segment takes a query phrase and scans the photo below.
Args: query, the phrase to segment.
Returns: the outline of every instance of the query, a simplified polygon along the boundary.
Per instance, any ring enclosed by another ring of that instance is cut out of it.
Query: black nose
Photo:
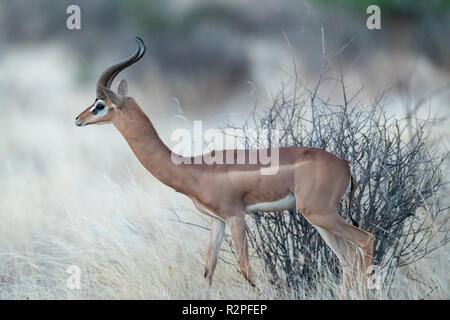
[[[78,120],[79,116],[77,116],[75,120]]]

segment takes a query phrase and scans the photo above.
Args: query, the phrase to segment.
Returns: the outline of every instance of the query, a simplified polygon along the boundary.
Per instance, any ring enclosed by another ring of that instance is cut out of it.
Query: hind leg
[[[363,258],[362,272],[364,276],[363,279],[365,288],[367,285],[367,277],[366,270],[372,263],[373,251],[374,235],[350,224],[346,222],[337,214],[336,210],[329,210],[328,213],[311,213],[306,217],[310,223],[323,229],[335,236],[342,238],[358,246],[361,251]]]
[[[338,222],[338,226],[335,232],[341,234],[341,236],[347,240],[356,244],[361,250],[363,258],[363,271],[366,276],[366,271],[369,266],[372,265],[373,253],[373,247],[375,238],[373,234],[361,229],[346,222],[339,216]]]
[[[367,299],[368,273],[367,274],[368,269],[372,264],[373,255],[374,235],[357,227],[350,224],[346,222],[341,218],[340,219],[339,225],[343,233],[347,235],[346,239],[354,243],[358,246],[361,251],[362,257],[363,262],[361,268],[363,283],[362,293],[363,299]]]
[[[350,282],[352,278],[352,273],[355,264],[357,260],[356,249],[352,244],[340,237],[336,236],[322,228],[316,226],[315,227],[323,239],[326,243],[336,255],[338,257],[342,270],[341,296],[342,300],[348,298],[348,293],[350,286]]]

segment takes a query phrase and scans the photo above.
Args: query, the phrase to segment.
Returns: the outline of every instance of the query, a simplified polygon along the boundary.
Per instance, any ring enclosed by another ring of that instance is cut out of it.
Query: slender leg
[[[341,298],[344,299],[348,298],[348,292],[353,269],[356,262],[356,248],[351,244],[347,241],[340,237],[336,236],[322,228],[315,226],[319,233],[326,243],[332,250],[338,258],[342,268]]]
[[[348,223],[339,217],[338,221],[338,225],[335,231],[336,233],[340,233],[343,238],[356,244],[361,250],[363,257],[363,273],[365,274],[368,267],[372,264],[373,254],[374,235],[370,233]]]
[[[334,211],[330,211],[330,214],[322,215],[311,215],[308,220],[314,225],[319,227],[336,236],[355,244],[361,251],[363,259],[362,271],[363,277],[363,286],[366,288],[367,284],[367,277],[366,270],[372,263],[373,251],[374,235],[350,224],[346,222]],[[366,289],[364,290],[364,297],[366,297]]]
[[[250,285],[256,288],[256,280],[250,265],[249,258],[248,248],[248,244],[246,236],[246,230],[245,215],[240,215],[238,216],[234,216],[227,219],[227,222],[229,225],[232,236],[233,241],[238,257],[241,272],[246,280],[250,283]]]
[[[214,272],[217,264],[217,260],[221,245],[223,240],[223,236],[225,227],[225,222],[218,219],[212,218],[210,225],[210,239],[208,252],[207,256],[204,277],[207,284],[207,290],[206,288],[205,298],[209,298]]]

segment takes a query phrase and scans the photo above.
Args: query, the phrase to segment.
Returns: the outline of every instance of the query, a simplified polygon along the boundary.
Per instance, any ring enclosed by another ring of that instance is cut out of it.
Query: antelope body
[[[127,96],[127,83],[122,79],[116,93],[109,88],[119,72],[137,61],[144,55],[146,48],[142,40],[137,37],[138,47],[133,56],[106,69],[99,79],[97,85],[97,97],[94,103],[82,112],[76,119],[75,124],[79,126],[101,123],[112,123],[121,133],[142,165],[163,183],[191,198],[196,208],[201,212],[211,217],[210,239],[204,276],[209,287],[211,286],[225,227],[228,223],[236,250],[241,272],[251,285],[256,287],[256,278],[250,266],[245,228],[245,214],[256,211],[281,211],[293,208],[300,212],[317,230],[339,259],[344,272],[343,283],[344,291],[348,284],[350,271],[357,257],[351,246],[356,245],[362,253],[364,270],[372,263],[374,235],[344,221],[337,213],[337,206],[344,195],[351,181],[349,162],[321,149],[309,147],[284,147],[276,150],[279,154],[279,169],[275,175],[260,175],[260,169],[265,166],[258,162],[254,164],[210,164],[190,158],[180,164],[175,164],[172,160],[172,153],[159,137],[152,123],[133,98]],[[223,153],[232,152],[237,158],[238,150],[227,150]],[[247,160],[249,150],[244,150]]]

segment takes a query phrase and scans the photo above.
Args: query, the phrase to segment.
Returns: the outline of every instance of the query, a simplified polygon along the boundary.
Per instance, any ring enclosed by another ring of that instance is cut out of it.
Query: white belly
[[[295,198],[294,194],[290,192],[287,196],[279,200],[271,202],[266,202],[258,203],[250,205],[245,208],[247,212],[263,211],[267,212],[280,211],[291,209],[296,207]]]

